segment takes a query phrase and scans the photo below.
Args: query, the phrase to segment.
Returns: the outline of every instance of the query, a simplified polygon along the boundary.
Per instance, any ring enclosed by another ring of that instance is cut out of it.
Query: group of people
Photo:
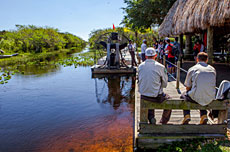
[[[153,46],[148,48],[146,40],[144,38],[141,48],[141,55],[137,54],[137,58],[141,56],[142,63],[138,67],[138,79],[139,91],[141,95],[141,98],[152,102],[161,103],[171,97],[163,92],[163,88],[167,88],[168,78],[168,73],[175,73],[175,66],[176,62],[182,58],[183,52],[179,43],[178,42],[178,38],[176,37],[174,42],[171,42],[169,38],[165,38],[164,40],[156,41]],[[225,80],[221,84],[216,96],[216,72],[215,68],[208,64],[208,54],[204,52],[204,46],[200,41],[196,41],[196,43],[193,49],[194,51],[194,57],[196,64],[188,70],[188,72],[185,81],[186,92],[182,93],[181,98],[186,100],[188,102],[196,103],[205,106],[209,104],[216,99],[222,99],[227,98],[228,94],[230,98],[229,92],[230,88],[230,82]],[[129,51],[131,55],[132,61],[132,66],[137,66],[135,56],[136,44],[133,45],[130,39],[128,46]],[[169,121],[171,114],[171,110],[164,110],[160,123],[165,124]],[[208,121],[207,112],[206,110],[200,110],[200,124],[207,124]],[[191,120],[190,111],[188,110],[184,110],[184,118],[181,124],[188,124]],[[156,122],[154,109],[148,111],[148,119],[150,123],[155,124]],[[162,63],[163,55],[169,63],[167,69]],[[218,111],[214,111],[210,112],[212,118],[218,116]]]
[[[167,88],[168,79],[167,70],[164,65],[163,65],[156,60],[159,54],[159,50],[155,47],[154,49],[153,47],[144,49],[146,46],[146,41],[143,41],[142,49],[142,58],[144,62],[141,63],[138,68],[138,79],[139,91],[141,95],[141,98],[152,102],[161,103],[167,99],[171,97],[163,92],[163,88]],[[210,104],[215,98],[216,94],[216,70],[212,66],[207,64],[208,62],[208,57],[207,53],[203,52],[198,52],[196,59],[197,64],[190,68],[188,71],[185,82],[186,90],[180,97],[184,99],[188,102],[198,103],[203,106]],[[171,114],[171,110],[164,110],[160,123],[165,124],[169,121]],[[207,115],[207,110],[200,110],[200,124],[207,124],[208,120]],[[184,110],[184,119],[181,124],[188,124],[191,120],[190,111],[188,110]],[[148,111],[148,119],[151,124],[156,124],[154,109]],[[171,49],[169,48],[170,44],[170,40],[166,40],[168,45],[166,49],[168,52],[168,58],[173,58],[170,54]],[[228,81],[229,89],[230,88],[230,84]]]
[[[167,37],[163,40],[159,40],[158,42],[155,38],[153,45],[153,48],[156,49],[157,55],[158,53],[157,60],[161,63],[163,63],[163,57],[164,55],[168,63],[168,69],[169,73],[174,74],[175,72],[175,65],[177,61],[181,61],[184,55],[182,48],[181,50],[181,45],[178,41],[178,37],[175,37],[173,42]],[[147,41],[145,38],[141,46],[141,54],[135,53],[136,47],[136,43],[132,44],[134,43],[130,40],[128,46],[128,48],[132,58],[132,66],[137,66],[136,60],[135,58],[135,54],[137,55],[137,59],[141,59],[143,63],[146,60],[145,51],[147,48]],[[193,49],[193,54],[195,62],[198,54],[198,53],[203,52],[205,52],[205,47],[202,41],[198,39],[195,42]]]
[[[165,56],[165,57],[168,62],[168,72],[172,74],[175,73],[175,66],[174,66],[177,61],[182,59],[183,54],[183,50],[182,52],[181,47],[178,41],[178,37],[175,38],[173,43],[170,39],[166,37],[164,40],[160,40],[160,41],[155,40],[153,47],[156,51],[157,55],[157,59],[161,64],[163,61],[163,56]],[[146,60],[145,53],[146,48],[147,50],[147,41],[145,40],[143,40],[143,44],[141,46],[141,56],[143,63]]]

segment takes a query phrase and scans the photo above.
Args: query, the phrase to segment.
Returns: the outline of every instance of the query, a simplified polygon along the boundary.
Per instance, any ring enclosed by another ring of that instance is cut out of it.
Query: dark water
[[[14,75],[7,85],[1,85],[0,98],[0,152],[132,152],[133,132],[134,95],[134,82],[132,77],[128,77],[112,76],[104,78],[98,78],[92,79],[90,67],[80,67],[76,68],[72,67],[58,67],[42,74]]]

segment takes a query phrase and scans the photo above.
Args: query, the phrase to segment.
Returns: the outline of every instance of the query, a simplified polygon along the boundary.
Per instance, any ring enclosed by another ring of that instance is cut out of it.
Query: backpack
[[[179,54],[179,51],[178,46],[172,45],[169,46],[172,48],[172,53],[171,51],[172,56],[177,56],[178,58]]]

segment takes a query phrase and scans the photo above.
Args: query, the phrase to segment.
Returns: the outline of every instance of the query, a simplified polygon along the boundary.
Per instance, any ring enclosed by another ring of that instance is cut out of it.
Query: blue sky
[[[92,30],[97,29],[110,27],[114,24],[118,27],[123,17],[123,10],[120,8],[125,6],[124,0],[2,0],[0,10],[0,16],[1,21],[0,26],[0,30],[10,30],[15,29],[15,24],[27,25],[48,26],[58,28],[62,32],[67,32],[72,33],[86,40],[88,39],[88,35]]]

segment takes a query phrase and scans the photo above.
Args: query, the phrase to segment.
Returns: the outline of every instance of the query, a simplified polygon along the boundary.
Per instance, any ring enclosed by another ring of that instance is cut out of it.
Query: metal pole
[[[176,79],[177,77],[176,82],[176,89],[179,89],[180,85],[179,87],[180,83],[180,61],[178,61],[177,64],[177,75]]]

